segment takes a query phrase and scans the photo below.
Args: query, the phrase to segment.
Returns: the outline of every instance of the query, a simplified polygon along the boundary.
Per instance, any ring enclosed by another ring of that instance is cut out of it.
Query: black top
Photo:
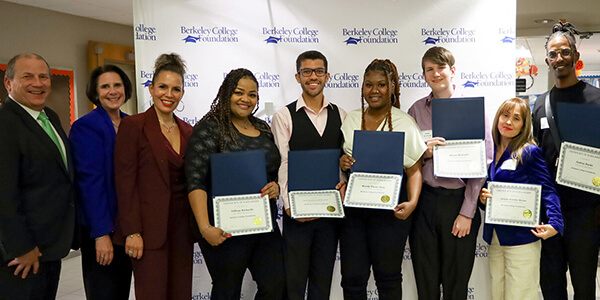
[[[289,142],[289,146],[290,150],[330,149],[337,148],[341,148],[343,140],[343,136],[341,130],[341,121],[338,107],[332,104],[329,104],[326,109],[328,109],[328,114],[326,126],[322,136],[318,132],[307,115],[304,109],[296,110],[297,100],[287,105],[287,107],[291,115],[293,130]]]
[[[552,178],[556,178],[556,165],[558,158],[558,151],[556,148],[552,134],[549,128],[542,129],[540,120],[546,116],[545,107],[545,99],[548,91],[538,97],[533,109],[533,132],[539,146],[543,151],[547,166]],[[590,85],[580,80],[578,83],[572,86],[564,88],[553,87],[550,91],[550,102],[557,126],[560,121],[556,116],[556,102],[566,102],[586,104],[600,105],[600,89]],[[560,197],[562,209],[574,208],[587,205],[595,205],[600,204],[600,195],[598,195],[580,190],[567,187],[557,184],[557,189]],[[580,121],[585,122],[585,120]]]
[[[221,151],[219,149],[220,140],[217,122],[212,118],[208,118],[196,124],[188,142],[185,158],[185,169],[189,192],[200,188],[210,194],[210,155],[214,153],[229,152],[263,149],[267,152],[266,162],[267,182],[276,181],[281,158],[278,150],[274,142],[273,133],[261,131],[259,137],[252,137],[237,133],[236,142],[228,144],[227,150]]]

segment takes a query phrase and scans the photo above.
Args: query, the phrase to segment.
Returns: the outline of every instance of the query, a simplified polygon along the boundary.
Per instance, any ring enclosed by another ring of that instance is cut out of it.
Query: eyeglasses
[[[308,68],[303,68],[305,69],[300,69],[300,71],[298,73],[305,77],[307,77],[311,76],[313,72],[319,77],[323,77],[327,72],[327,70],[323,68],[312,69]]]
[[[557,51],[553,50],[552,50],[547,53],[548,58],[552,60],[555,60],[558,56],[559,52],[563,58],[568,57],[572,55],[572,49],[568,48],[564,48]]]

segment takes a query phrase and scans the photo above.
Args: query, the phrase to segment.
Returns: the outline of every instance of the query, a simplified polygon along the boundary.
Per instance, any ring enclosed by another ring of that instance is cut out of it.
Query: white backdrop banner
[[[328,59],[331,77],[324,92],[328,100],[349,111],[360,108],[360,88],[365,67],[375,58],[390,58],[398,68],[401,91],[401,107],[405,112],[417,100],[431,92],[422,76],[421,59],[425,51],[432,46],[442,46],[452,51],[456,59],[456,72],[454,83],[464,96],[484,96],[488,119],[493,121],[493,115],[502,101],[515,95],[515,72],[514,53],[516,14],[516,0],[424,0],[416,1],[381,0],[363,1],[322,0],[289,1],[283,0],[255,0],[251,1],[229,0],[210,1],[206,0],[134,0],[134,31],[135,39],[138,110],[145,111],[152,102],[147,87],[152,78],[154,59],[164,52],[177,52],[188,64],[188,72],[185,79],[185,96],[176,111],[177,115],[192,125],[196,124],[208,110],[224,77],[230,70],[243,67],[253,71],[259,83],[259,108],[257,116],[269,122],[275,111],[298,98],[302,92],[294,77],[296,57],[303,51],[314,49],[322,52]],[[469,286],[468,299],[490,299],[487,245],[480,237],[477,246],[475,265]],[[211,282],[202,255],[196,247],[193,299],[210,299]],[[417,299],[409,248],[404,252],[403,279],[405,299]],[[331,299],[342,299],[339,268],[336,264]],[[243,288],[243,299],[253,299],[256,288],[248,273]],[[378,299],[376,287],[371,280],[368,299]]]

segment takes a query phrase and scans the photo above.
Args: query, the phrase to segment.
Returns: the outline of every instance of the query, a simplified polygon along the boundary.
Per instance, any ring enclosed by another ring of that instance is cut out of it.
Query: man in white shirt
[[[286,270],[287,292],[290,300],[304,299],[308,280],[308,299],[329,299],[333,268],[337,251],[338,239],[338,220],[326,218],[309,218],[291,219],[288,196],[288,151],[335,148],[341,148],[343,138],[340,130],[341,124],[346,115],[345,111],[325,99],[323,89],[330,76],[327,70],[327,60],[323,54],[317,51],[311,50],[300,54],[296,61],[296,72],[295,77],[302,89],[302,95],[296,100],[280,110],[274,115],[272,130],[281,155],[281,165],[279,171],[279,181],[285,212],[283,222],[284,256]]]

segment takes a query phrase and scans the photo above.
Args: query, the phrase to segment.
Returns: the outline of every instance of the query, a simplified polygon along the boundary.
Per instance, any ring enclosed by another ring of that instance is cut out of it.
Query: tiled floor
[[[86,300],[85,296],[85,292],[83,288],[83,283],[81,265],[81,258],[78,251],[72,251],[70,255],[63,260],[61,276],[56,300]],[[133,285],[130,294],[130,300],[135,300],[133,289]]]
[[[83,288],[83,284],[81,266],[81,261],[78,252],[72,252],[71,255],[63,260],[62,269],[59,287],[57,296],[57,300],[85,300],[85,293]],[[600,300],[600,281],[597,285],[596,299]],[[130,300],[135,300],[133,288],[132,286],[130,297]],[[572,288],[569,284],[569,299],[572,299]],[[597,278],[600,279],[600,271]],[[539,299],[542,299],[541,294]]]

